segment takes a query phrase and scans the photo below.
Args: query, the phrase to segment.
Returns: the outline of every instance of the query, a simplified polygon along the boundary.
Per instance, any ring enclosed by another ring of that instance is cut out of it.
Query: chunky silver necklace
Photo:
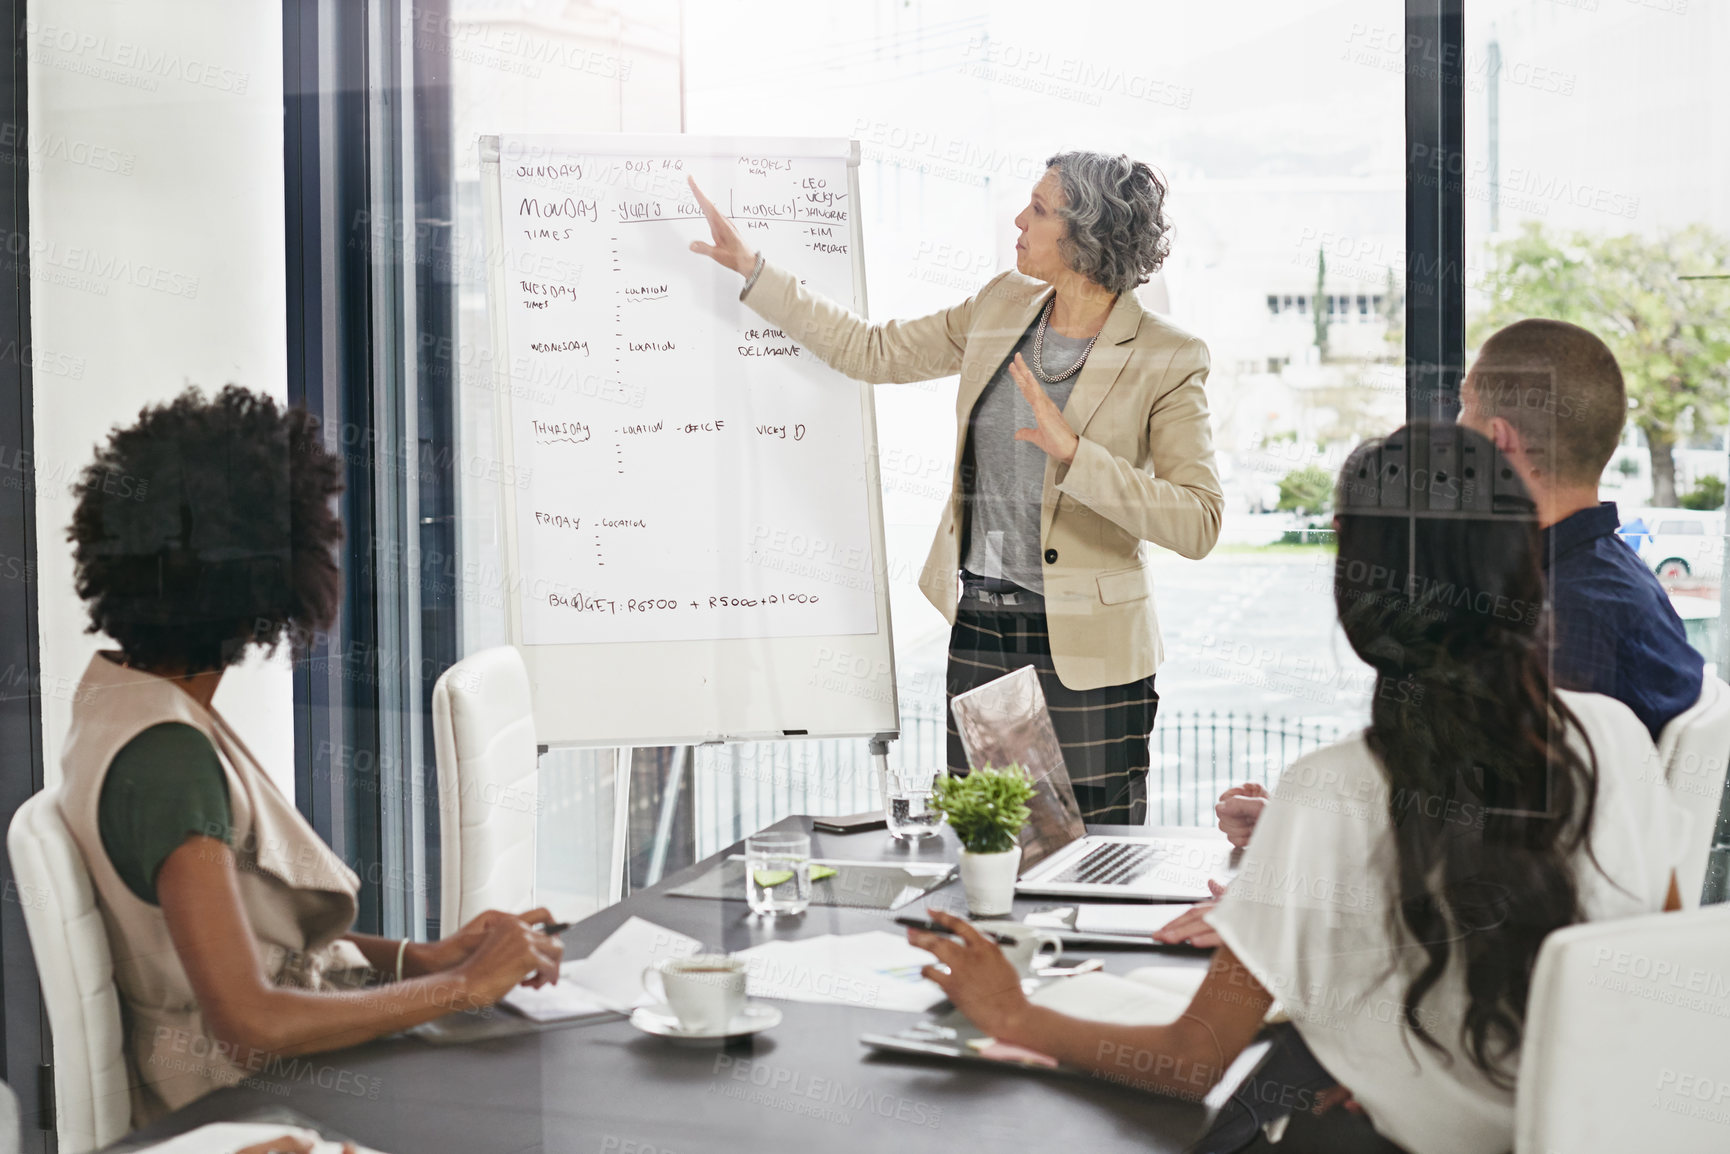
[[[1035,336],[1033,347],[1032,367],[1036,376],[1046,384],[1056,383],[1066,379],[1080,370],[1084,364],[1099,335],[1098,331],[1090,338],[1078,357],[1068,370],[1054,376],[1047,374],[1043,367],[1043,342],[1055,304],[1056,297],[1054,293],[1042,312]]]

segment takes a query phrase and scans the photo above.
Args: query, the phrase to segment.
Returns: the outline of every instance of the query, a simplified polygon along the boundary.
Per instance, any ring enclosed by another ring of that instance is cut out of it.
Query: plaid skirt
[[[1063,685],[1054,670],[1045,615],[1042,609],[992,606],[964,599],[959,604],[948,653],[946,697],[952,697],[1031,663],[1035,666],[1083,819],[1089,823],[1136,825],[1146,824],[1149,744],[1158,704],[1153,675],[1128,684],[1076,691]],[[966,757],[946,701],[947,761],[951,773],[968,773]]]

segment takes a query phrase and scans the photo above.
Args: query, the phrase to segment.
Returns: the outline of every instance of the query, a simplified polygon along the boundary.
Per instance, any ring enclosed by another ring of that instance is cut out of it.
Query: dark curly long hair
[[[1459,952],[1469,1001],[1460,1038],[1472,1063],[1501,1086],[1513,1085],[1509,1063],[1519,1050],[1533,966],[1546,935],[1582,917],[1572,856],[1588,843],[1597,797],[1597,756],[1571,742],[1580,724],[1551,688],[1539,532],[1532,503],[1518,477],[1488,439],[1462,426],[1416,424],[1358,447],[1344,465],[1337,494],[1338,546],[1334,590],[1339,617],[1352,649],[1377,672],[1368,741],[1390,784],[1389,814],[1397,856],[1397,898],[1388,913],[1395,940],[1413,944],[1424,956],[1403,997],[1403,1021],[1425,1045],[1443,1049],[1421,1021],[1420,1006]]]
[[[88,604],[91,632],[103,632],[116,641],[130,663],[156,672],[187,673],[219,669],[236,662],[255,643],[273,651],[286,632],[319,629],[333,619],[340,594],[340,574],[332,550],[342,538],[342,525],[329,500],[342,489],[341,462],[321,446],[318,420],[300,408],[284,408],[268,397],[229,384],[211,401],[191,387],[169,403],[143,409],[136,425],[114,431],[72,488],[78,501],[68,536],[74,547],[76,590]]]

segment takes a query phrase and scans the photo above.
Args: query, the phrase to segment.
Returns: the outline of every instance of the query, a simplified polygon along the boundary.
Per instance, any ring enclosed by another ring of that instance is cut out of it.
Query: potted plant
[[[1018,834],[1031,815],[1026,802],[1035,794],[1035,787],[1019,764],[1003,769],[977,768],[965,777],[945,776],[937,780],[931,803],[948,821],[962,844],[960,871],[970,913],[976,916],[1001,916],[1011,911],[1021,855]]]

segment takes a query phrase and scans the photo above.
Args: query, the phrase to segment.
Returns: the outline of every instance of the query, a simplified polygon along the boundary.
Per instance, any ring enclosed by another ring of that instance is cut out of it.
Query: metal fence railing
[[[694,754],[696,853],[699,859],[791,813],[849,814],[881,806],[878,784],[865,739],[851,738],[698,746]],[[943,701],[902,701],[900,740],[890,744],[889,765],[940,771],[946,763]]]
[[[694,760],[696,849],[699,859],[791,813],[843,814],[871,810],[882,803],[864,739],[820,739],[697,748]],[[1338,738],[1338,725],[1274,715],[1210,711],[1161,711],[1150,743],[1149,820],[1154,824],[1210,824],[1216,795],[1229,785],[1250,779],[1270,786],[1289,762]],[[903,699],[901,739],[891,745],[890,764],[939,771],[946,765],[944,701]]]
[[[1340,738],[1338,724],[1276,715],[1212,711],[1163,711],[1157,718],[1150,749],[1149,802],[1151,824],[1212,824],[1214,800],[1229,786],[1251,780],[1270,787],[1289,763]]]

